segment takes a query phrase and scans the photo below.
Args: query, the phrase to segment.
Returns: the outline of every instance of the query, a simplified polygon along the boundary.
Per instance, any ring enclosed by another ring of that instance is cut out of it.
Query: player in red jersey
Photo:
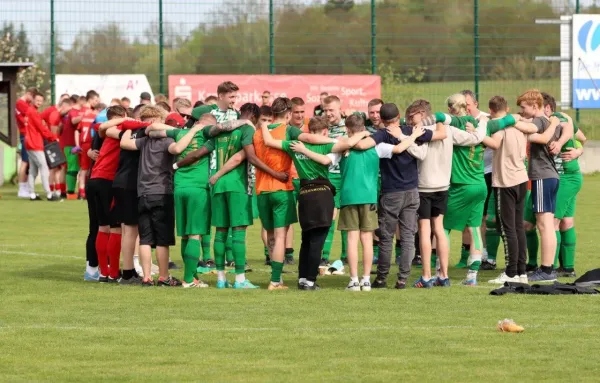
[[[62,121],[64,117],[71,109],[73,104],[68,94],[62,94],[58,105],[47,108],[41,113],[41,117],[50,131],[55,135],[59,137],[62,127]],[[59,198],[61,194],[60,189],[60,167],[56,168],[50,170],[50,177],[49,181],[50,185],[50,190]]]
[[[35,88],[29,88],[22,97],[19,98],[16,102],[16,120],[20,135],[21,153],[21,164],[19,168],[18,175],[19,188],[18,197],[21,198],[29,198],[30,191],[29,191],[27,171],[29,161],[24,142],[25,140],[25,130],[27,123],[27,114],[33,100],[35,94],[40,92]]]
[[[90,150],[92,145],[92,125],[98,113],[107,107],[103,103],[98,103],[92,108],[86,110],[81,120],[77,126],[75,133],[76,150],[79,157],[79,164],[80,170],[78,175],[79,195],[78,199],[85,199],[85,185],[90,167],[91,163],[91,159],[87,154],[88,150]]]

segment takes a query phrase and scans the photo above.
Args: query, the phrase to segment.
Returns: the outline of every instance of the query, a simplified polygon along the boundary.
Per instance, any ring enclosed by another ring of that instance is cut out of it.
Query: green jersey
[[[224,111],[220,109],[218,105],[214,104],[210,105],[203,105],[194,109],[194,114],[199,115],[209,113],[216,117],[217,123],[221,123],[229,121],[233,121],[239,119],[240,114],[237,110],[230,108]],[[216,173],[217,161],[216,156],[216,152],[212,152],[210,160],[210,169],[212,174]]]
[[[209,156],[204,156],[197,162],[189,166],[181,168],[175,172],[174,181],[176,188],[201,188],[208,189],[209,169]],[[187,154],[204,146],[211,152],[214,150],[213,142],[206,139],[202,130],[195,134],[187,148],[178,156],[178,160],[184,159]],[[183,129],[173,129],[166,131],[167,136],[174,139],[177,143],[190,131]]]
[[[378,179],[380,159],[375,147],[364,151],[352,150],[351,149],[348,156],[342,156],[340,161],[341,175],[340,206],[367,204],[376,204],[378,197]]]
[[[566,162],[563,161],[559,154],[558,156],[554,156],[554,163],[559,175],[566,174],[577,174],[581,172],[580,167],[578,159]],[[566,152],[571,148],[576,148],[576,145],[574,137],[572,137],[563,145],[561,149],[561,153]],[[558,117],[561,122],[568,122],[568,119],[563,116],[562,113],[553,113],[552,116]],[[574,134],[578,131],[578,127],[574,124]]]
[[[311,180],[319,178],[328,178],[328,166],[320,164],[307,157],[303,154],[292,151],[290,145],[295,142],[287,140],[282,141],[282,149],[289,154],[293,161],[300,179]],[[306,148],[316,153],[326,155],[330,153],[334,145],[334,143],[317,145],[305,143]]]
[[[454,146],[453,151],[451,179],[451,183],[456,184],[478,184],[484,182],[484,146],[481,144],[471,146]],[[453,116],[450,125],[458,128],[464,130],[467,122],[471,122],[476,129],[478,125],[477,120],[471,116],[463,116],[459,117]]]
[[[329,126],[329,138],[338,139],[345,137],[347,133],[345,123],[345,119],[342,118],[338,124]],[[340,167],[339,163],[337,164],[330,164],[329,169],[330,177],[340,177]]]
[[[242,150],[244,146],[253,144],[254,129],[248,125],[243,125],[242,127],[230,132],[223,133],[213,138],[216,155],[216,169],[219,170],[233,155]],[[214,186],[213,190],[213,194],[218,194],[226,192],[238,192],[251,194],[251,189],[249,163],[244,161],[234,169],[220,178]]]

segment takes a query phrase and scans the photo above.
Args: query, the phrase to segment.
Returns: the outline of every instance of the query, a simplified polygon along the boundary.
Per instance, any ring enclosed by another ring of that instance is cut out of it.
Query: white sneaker
[[[20,188],[18,192],[18,198],[28,199],[30,198],[30,194],[28,190],[29,189]]]
[[[507,276],[506,273],[503,272],[498,278],[491,280],[488,281],[488,283],[495,284],[503,284],[506,282],[515,282],[520,283],[521,281],[520,277],[516,275],[517,276],[512,277],[512,278]]]
[[[182,287],[185,288],[207,288],[210,286],[204,282],[200,280],[196,280],[196,279],[191,282],[192,283],[187,283],[184,281],[182,281]]]
[[[360,291],[361,289],[359,282],[356,282],[350,281],[345,290],[348,291]]]
[[[159,273],[159,267],[157,265],[153,264],[151,264],[151,275],[158,275]]]
[[[143,277],[143,270],[139,261],[139,256],[135,255],[134,254],[133,264],[134,262],[134,267],[136,271],[138,274],[139,275]]]
[[[519,282],[521,283],[528,284],[528,278],[527,274],[523,274],[518,277],[519,278]]]
[[[360,289],[363,291],[371,291],[371,286],[370,282],[366,281],[364,281],[360,283]]]

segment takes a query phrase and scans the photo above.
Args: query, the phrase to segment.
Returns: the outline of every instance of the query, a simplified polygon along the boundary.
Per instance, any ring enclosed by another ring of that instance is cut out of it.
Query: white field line
[[[0,254],[26,255],[27,256],[48,257],[61,258],[74,259],[81,260],[86,258],[84,257],[73,256],[58,254],[48,254],[44,253],[28,252],[17,251],[7,250],[0,250]]]

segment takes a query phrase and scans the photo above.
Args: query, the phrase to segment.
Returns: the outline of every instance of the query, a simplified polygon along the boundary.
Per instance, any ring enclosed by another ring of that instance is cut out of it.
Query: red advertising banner
[[[270,91],[273,98],[282,97],[302,97],[307,105],[308,114],[320,101],[320,94],[325,91],[330,95],[337,95],[341,100],[343,109],[366,111],[368,102],[372,99],[381,97],[381,80],[379,76],[373,75],[169,75],[169,94],[171,101],[177,97],[188,98],[194,103],[211,95],[216,95],[217,86],[224,81],[231,81],[240,87],[237,109],[246,102],[251,102],[261,105],[261,96],[264,90]]]

